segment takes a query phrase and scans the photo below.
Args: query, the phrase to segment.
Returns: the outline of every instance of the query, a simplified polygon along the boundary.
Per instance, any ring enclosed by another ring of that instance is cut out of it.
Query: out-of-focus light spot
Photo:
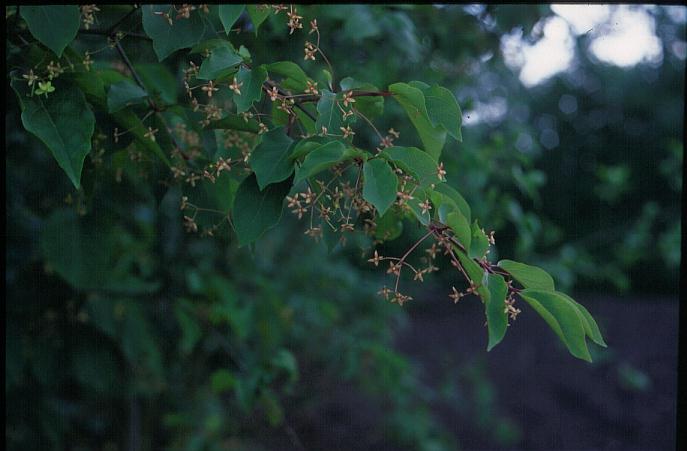
[[[483,13],[486,9],[486,5],[480,4],[470,4],[464,6],[464,11],[469,14],[474,16],[478,16]]]
[[[677,41],[673,42],[671,47],[672,51],[676,57],[682,60],[685,60],[687,56],[687,43],[684,41]]]
[[[630,67],[642,62],[660,63],[662,59],[662,47],[660,39],[655,35],[655,19],[645,10],[623,5],[615,8],[610,19],[608,26],[603,26],[595,34],[595,38],[590,46],[590,50],[595,57],[602,61],[624,67]]]
[[[534,45],[529,45],[523,38],[522,29],[515,29],[501,38],[501,51],[507,65],[514,70],[520,69],[520,81],[530,88],[571,67],[574,55],[574,36],[589,33],[592,40],[589,50],[595,58],[601,61],[623,67],[629,67],[642,62],[657,64],[663,60],[661,40],[655,34],[656,24],[651,11],[658,11],[657,7],[640,6],[572,5],[553,5],[552,10],[556,15],[536,24],[533,30],[539,30],[542,36]],[[680,7],[667,11],[675,21],[679,21],[686,8]],[[679,43],[670,49],[682,60],[687,50]]]
[[[563,94],[559,100],[559,108],[563,113],[568,114],[572,114],[576,112],[578,107],[577,105],[577,101],[576,97],[568,94]]]
[[[525,62],[525,57],[522,49],[523,45],[523,33],[521,28],[515,29],[510,33],[505,34],[501,37],[500,48],[506,64],[507,65],[512,68],[520,68]]]
[[[535,123],[536,127],[540,130],[551,129],[556,129],[556,118],[549,114],[542,114],[536,119]]]
[[[540,137],[540,141],[543,146],[549,150],[554,148],[558,146],[560,142],[559,137],[556,131],[552,129],[546,129],[542,131]]]
[[[533,139],[529,134],[525,133],[520,133],[516,141],[515,146],[520,152],[527,153],[531,152],[533,147]]]
[[[609,6],[605,5],[588,5],[579,4],[575,5],[552,5],[551,8],[557,15],[563,18],[571,25],[573,32],[577,35],[583,34],[589,32],[595,27],[608,19],[610,12]]]
[[[527,87],[536,85],[569,67],[572,61],[574,44],[567,23],[559,17],[550,17],[545,24],[542,39],[532,46],[523,46],[522,50],[524,55],[525,63],[520,73],[520,79]]]
[[[475,102],[473,110],[467,111],[464,115],[463,125],[466,127],[473,126],[482,123],[496,124],[502,120],[508,110],[508,105],[506,99],[497,95],[489,103],[479,102]]]
[[[687,22],[687,7],[683,6],[663,6],[673,22],[682,24]]]

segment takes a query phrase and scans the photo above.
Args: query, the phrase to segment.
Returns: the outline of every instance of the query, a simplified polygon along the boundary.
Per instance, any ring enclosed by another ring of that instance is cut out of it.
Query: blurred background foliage
[[[404,311],[375,297],[384,275],[367,267],[355,243],[331,253],[303,236],[303,226],[287,216],[253,248],[239,248],[226,227],[212,239],[184,233],[179,206],[181,191],[158,183],[164,176],[154,166],[129,160],[124,144],[102,135],[104,154],[87,157],[82,191],[76,192],[43,145],[21,127],[19,105],[7,81],[6,127],[7,281],[6,327],[6,444],[12,449],[340,449],[348,449],[332,424],[359,424],[349,445],[362,449],[453,449],[458,445],[426,407],[428,399],[443,395],[421,382],[410,359],[394,349],[394,335],[408,319]],[[449,183],[459,188],[486,229],[496,231],[498,255],[544,266],[564,290],[676,294],[680,256],[680,196],[682,181],[685,44],[684,7],[642,8],[654,22],[662,57],[627,68],[601,62],[589,51],[597,33],[574,34],[572,67],[531,87],[518,79],[518,67],[508,62],[506,43],[515,36],[528,46],[544,38],[543,27],[556,14],[549,6],[411,5],[313,5],[299,9],[307,21],[317,17],[324,49],[334,68],[335,83],[348,76],[384,88],[392,82],[416,80],[443,85],[455,92],[464,113],[463,143],[449,143],[443,153]],[[303,62],[304,31],[289,37],[282,17],[269,16],[256,37],[246,13],[238,22],[243,31],[228,37],[237,48],[244,44],[257,64],[285,60],[299,61],[308,74],[326,86],[322,62]],[[149,42],[129,36],[121,42],[148,82],[172,100],[180,90],[184,51],[166,60],[167,73],[145,64],[157,61]],[[21,68],[22,38],[31,39],[13,7],[6,7],[8,34],[6,44],[8,69]],[[402,146],[420,144],[400,107],[389,100],[377,128],[400,130]],[[465,377],[475,403],[492,411],[493,391],[477,367],[467,367]],[[360,399],[359,419],[323,415],[338,396]],[[519,434],[510,423],[483,416],[475,420],[516,444]],[[94,28],[107,28],[131,8],[101,5]],[[387,245],[387,252],[404,250],[421,231],[407,224],[400,239]],[[96,68],[119,68],[114,49],[95,53]],[[73,46],[80,50],[102,48],[103,37],[80,34]],[[358,146],[377,147],[376,137],[360,128]],[[441,273],[433,280],[443,291],[452,281]],[[134,16],[126,30],[140,33],[140,17]],[[113,129],[104,116],[96,119],[104,134]]]

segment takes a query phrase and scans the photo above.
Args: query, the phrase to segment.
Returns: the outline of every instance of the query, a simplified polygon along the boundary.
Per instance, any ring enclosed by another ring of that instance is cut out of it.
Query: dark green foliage
[[[551,225],[535,211],[537,203],[549,206],[555,218],[568,219],[564,193],[542,189],[547,179],[560,177],[560,155],[541,155],[543,163],[513,148],[519,134],[532,131],[521,121],[464,130],[463,118],[476,101],[460,89],[480,81],[480,74],[464,75],[463,64],[511,80],[513,74],[494,63],[478,63],[484,54],[499,51],[499,29],[491,32],[459,6],[314,5],[298,10],[305,18],[289,39],[286,14],[261,5],[226,5],[182,11],[180,5],[101,6],[95,32],[79,34],[78,7],[22,7],[20,16],[8,19],[7,67],[18,70],[8,75],[16,95],[9,100],[7,117],[8,299],[6,394],[8,400],[7,443],[11,449],[125,447],[124,436],[139,436],[141,449],[219,449],[228,442],[247,449],[282,449],[317,410],[332,387],[349,383],[386,413],[372,429],[389,445],[409,449],[454,449],[424,407],[426,390],[406,358],[393,350],[393,326],[405,316],[396,306],[372,297],[380,279],[359,268],[359,246],[371,253],[373,241],[410,243],[417,231],[448,243],[442,266],[461,268],[484,305],[488,351],[506,337],[514,297],[526,313],[540,315],[574,357],[591,360],[586,339],[605,347],[601,329],[588,310],[563,293],[576,275],[608,270],[606,276],[623,280],[615,266],[595,266],[591,249],[577,243],[565,246],[560,230],[576,226],[575,220]],[[666,202],[643,210],[622,248],[634,250],[621,265],[632,267],[646,260],[642,251]],[[627,185],[637,171],[611,166],[598,170],[598,198],[613,205],[628,199]],[[661,170],[673,188],[681,185],[672,163],[680,155],[678,139]],[[331,62],[303,60],[303,40],[318,43]],[[524,7],[508,14],[531,26],[542,14]],[[658,239],[668,256],[680,227]],[[498,248],[480,224],[506,233]],[[305,232],[325,244],[312,243],[293,219],[295,214],[310,226]],[[332,219],[310,206],[331,201]],[[507,260],[496,261],[505,254],[536,263],[542,268]],[[51,63],[60,63],[64,73],[48,76]],[[313,18],[318,18],[319,34],[307,34]],[[111,24],[124,35],[104,35]],[[510,27],[508,18],[498,17],[498,27]],[[338,191],[326,188],[336,178]],[[39,78],[29,85],[30,70]],[[399,203],[399,192],[411,198]]]

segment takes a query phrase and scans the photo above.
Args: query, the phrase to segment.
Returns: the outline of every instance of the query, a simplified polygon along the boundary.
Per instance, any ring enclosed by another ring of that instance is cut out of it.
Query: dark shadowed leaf
[[[47,97],[35,95],[28,98],[27,85],[22,81],[12,80],[12,86],[15,90],[22,106],[22,123],[27,130],[35,135],[47,146],[60,166],[65,172],[75,187],[79,188],[84,159],[91,149],[91,138],[93,134],[95,125],[95,118],[81,90],[72,86],[60,87]]]
[[[272,63],[265,66],[269,74],[276,74],[282,77],[282,81],[285,87],[299,91],[306,90],[308,77],[300,66],[290,61],[280,61],[278,62]]]
[[[201,65],[198,76],[199,79],[208,80],[213,80],[223,78],[235,72],[237,67],[243,60],[239,54],[226,47],[222,46],[214,49],[208,58],[204,59]]]
[[[373,119],[382,115],[384,111],[384,96],[370,96],[368,97],[357,97],[354,105],[357,110],[369,119]],[[369,83],[360,82],[349,77],[347,77],[341,80],[340,84],[342,91],[354,90],[369,91],[374,92],[379,91],[377,87]]]
[[[208,129],[227,129],[251,132],[256,134],[259,130],[259,126],[257,121],[253,119],[245,120],[240,116],[235,114],[229,113],[226,117],[212,122],[205,127]]]
[[[337,95],[327,90],[321,90],[321,96],[317,104],[317,109],[318,115],[315,127],[317,132],[321,134],[323,126],[327,129],[327,133],[332,133],[336,134],[340,133],[340,128],[343,124],[342,117],[342,113],[337,103]]]
[[[258,34],[258,30],[261,24],[268,18],[272,11],[268,5],[264,5],[247,5],[246,9],[253,25],[256,36]]]
[[[154,13],[169,13],[174,16],[172,5],[142,5],[142,19],[144,31],[153,41],[153,48],[160,62],[174,52],[180,49],[192,47],[199,42],[205,32],[205,24],[198,11],[194,11],[188,19],[173,20],[171,25],[164,16]]]
[[[245,5],[222,4],[218,6],[218,14],[227,35],[229,35],[233,25],[240,16],[244,10]]]
[[[247,111],[255,102],[259,101],[262,95],[262,86],[267,78],[267,72],[263,66],[258,66],[251,70],[244,67],[240,67],[237,76],[237,81],[242,84],[240,88],[241,94],[234,94],[234,101],[236,105],[238,113]]]
[[[36,39],[49,48],[60,58],[64,50],[71,41],[76,37],[80,24],[80,11],[78,5],[57,5],[35,6],[21,5],[21,15],[27,23],[30,32]]]
[[[303,162],[296,172],[295,183],[315,175],[320,172],[330,168],[344,160],[346,155],[344,144],[339,141],[333,141],[328,143],[321,145],[308,153]]]
[[[108,111],[112,113],[119,111],[129,106],[144,103],[148,97],[148,93],[131,80],[123,80],[110,86],[107,97]]]
[[[255,173],[259,187],[262,191],[269,184],[282,181],[289,177],[292,174],[294,167],[293,161],[289,157],[293,140],[286,135],[282,127],[278,127],[264,134],[261,143],[255,148],[251,154],[250,161],[251,166]]]
[[[282,213],[283,201],[292,186],[292,180],[288,179],[279,183],[268,185],[262,192],[259,188],[255,173],[243,180],[237,191],[232,211],[233,225],[237,235],[240,246],[246,245],[260,238],[264,232],[273,227],[279,222]]]

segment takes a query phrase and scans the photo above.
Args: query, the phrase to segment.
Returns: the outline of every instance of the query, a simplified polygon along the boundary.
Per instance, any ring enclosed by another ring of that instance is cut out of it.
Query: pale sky
[[[588,35],[589,39],[582,43],[593,58],[600,63],[629,68],[641,63],[660,64],[664,56],[660,39],[655,35],[656,23],[650,11],[658,6],[628,5],[613,5],[555,4],[551,7],[555,15],[539,21],[534,27],[533,34],[542,36],[535,44],[531,45],[523,39],[522,29],[515,29],[501,38],[501,50],[506,64],[518,74],[521,82],[529,88],[545,82],[554,76],[569,69],[573,65],[575,38],[581,35]],[[507,105],[499,99],[493,102],[477,102],[473,110],[466,113],[465,125],[469,126],[484,122],[497,122],[507,113]],[[675,23],[685,23],[687,19],[687,6],[662,6]],[[677,39],[670,50],[679,58],[684,60],[687,55],[687,42]]]
[[[552,10],[556,15],[537,24],[543,31],[543,37],[533,45],[523,42],[520,33],[514,32],[502,38],[502,49],[506,62],[510,67],[519,71],[520,80],[528,87],[534,86],[569,68],[573,61],[574,37],[586,33],[592,38],[588,50],[594,58],[601,62],[628,68],[640,63],[661,63],[663,56],[661,42],[655,33],[656,23],[649,11],[653,6],[617,5],[568,5],[552,5]],[[669,11],[673,20],[684,21],[685,7],[674,7]]]

